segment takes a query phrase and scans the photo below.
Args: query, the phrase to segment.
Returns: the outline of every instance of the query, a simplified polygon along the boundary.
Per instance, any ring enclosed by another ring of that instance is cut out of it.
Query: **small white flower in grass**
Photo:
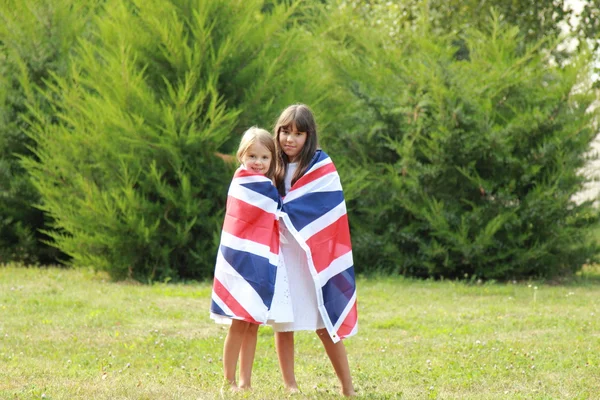
[[[41,398],[46,398],[46,394],[44,393],[42,393]]]
[[[132,367],[131,366],[131,364],[129,363],[127,363],[126,368]]]
[[[183,364],[180,368],[184,370],[186,369],[186,368]]]
[[[535,369],[535,365],[533,365],[532,364],[531,369]]]
[[[481,342],[480,340],[476,340],[476,342],[474,342],[478,345],[482,343]]]
[[[430,386],[429,389],[431,391],[435,390],[434,389],[434,386]]]

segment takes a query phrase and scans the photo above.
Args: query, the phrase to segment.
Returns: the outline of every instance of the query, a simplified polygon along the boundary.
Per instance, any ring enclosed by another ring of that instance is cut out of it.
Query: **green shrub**
[[[34,206],[39,200],[39,195],[19,162],[18,157],[32,154],[27,148],[35,144],[22,131],[28,127],[25,119],[28,114],[26,103],[27,97],[36,102],[41,109],[48,109],[45,99],[33,90],[32,85],[45,86],[44,81],[53,73],[64,75],[68,69],[68,57],[77,39],[85,35],[90,18],[95,11],[97,0],[78,1],[68,0],[32,0],[28,1],[6,0],[0,6],[0,262],[14,261],[51,263],[56,262],[59,255],[56,249],[42,243],[49,238],[38,230],[45,228],[48,216]],[[21,79],[23,75],[28,77],[24,86]]]
[[[380,269],[416,276],[472,277],[503,279],[533,276],[553,276],[572,273],[594,258],[599,249],[589,238],[590,230],[597,221],[597,212],[590,203],[576,204],[571,198],[581,189],[584,178],[577,174],[584,162],[584,155],[596,133],[596,113],[589,110],[596,95],[585,81],[589,76],[590,56],[582,54],[564,66],[557,66],[541,47],[529,47],[524,53],[518,48],[518,30],[490,21],[490,32],[469,31],[463,38],[470,58],[462,59],[456,55],[455,37],[436,36],[428,30],[428,23],[421,22],[393,43],[372,28],[364,29],[357,23],[343,35],[338,32],[335,39],[346,44],[344,50],[333,54],[340,79],[354,95],[356,112],[339,126],[338,150],[345,149],[348,157],[358,160],[357,171],[369,171],[368,185],[350,205],[354,212],[353,236],[356,264],[363,271]]]
[[[26,160],[25,165],[42,197],[42,208],[54,218],[56,230],[49,233],[60,250],[71,256],[73,265],[88,266],[107,271],[116,279],[131,277],[142,281],[178,278],[193,279],[207,278],[212,274],[227,189],[233,170],[214,155],[216,151],[233,151],[243,130],[252,125],[267,126],[287,104],[299,100],[305,93],[307,102],[320,97],[323,89],[311,90],[309,83],[319,83],[323,78],[310,75],[310,66],[301,67],[311,35],[295,25],[295,8],[274,4],[265,11],[263,1],[146,0],[142,1],[108,0],[94,22],[95,36],[80,41],[68,77],[53,76],[54,82],[45,93],[52,106],[56,120],[32,102],[31,108],[35,116],[30,134],[37,144],[36,157]]]

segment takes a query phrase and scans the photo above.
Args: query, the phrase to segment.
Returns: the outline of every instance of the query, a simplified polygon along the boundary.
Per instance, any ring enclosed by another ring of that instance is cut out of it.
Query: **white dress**
[[[283,282],[276,281],[275,290],[275,297],[280,293],[289,293],[293,317],[291,322],[282,323],[277,321],[269,323],[276,332],[309,330],[314,331],[325,327],[318,309],[315,285],[309,269],[306,253],[286,227],[284,222],[280,219],[281,238],[280,251],[286,272],[288,286],[286,288]],[[286,194],[290,190],[292,177],[297,167],[297,163],[289,163],[285,179]]]

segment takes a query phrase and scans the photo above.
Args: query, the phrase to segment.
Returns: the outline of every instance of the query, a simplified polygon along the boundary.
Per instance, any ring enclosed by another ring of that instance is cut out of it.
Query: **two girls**
[[[239,352],[240,364],[240,388],[249,387],[251,367],[256,345],[256,329],[252,324],[267,322],[273,326],[279,362],[285,386],[291,392],[298,391],[294,370],[294,332],[304,330],[315,331],[320,339],[339,379],[345,396],[354,396],[354,391],[345,347],[341,339],[354,335],[357,329],[356,292],[349,229],[344,198],[338,174],[329,156],[318,148],[317,129],[313,114],[307,106],[299,104],[287,107],[276,122],[274,149],[270,161],[275,161],[274,179],[275,185],[268,192],[272,202],[268,212],[272,211],[284,222],[276,225],[282,262],[272,262],[264,270],[264,280],[269,282],[267,291],[270,301],[263,301],[260,318],[251,320],[232,310],[218,309],[225,302],[221,297],[234,296],[231,291],[226,293],[218,286],[219,259],[215,276],[212,313],[232,318],[233,322],[225,342],[223,362],[225,379],[235,388],[235,361]],[[234,297],[250,304],[256,303],[243,296],[255,295],[249,290],[237,290]],[[282,208],[273,210],[272,190],[283,196]],[[285,312],[274,312],[270,307],[281,310],[286,307],[285,301],[277,300],[273,303],[273,298],[288,298],[280,293],[288,293],[291,303]],[[228,221],[226,217],[221,244],[223,249],[227,229]],[[238,224],[247,229],[250,222],[238,220]],[[271,255],[277,251],[272,244]],[[262,230],[274,227],[270,223]],[[288,317],[272,318],[282,314]]]

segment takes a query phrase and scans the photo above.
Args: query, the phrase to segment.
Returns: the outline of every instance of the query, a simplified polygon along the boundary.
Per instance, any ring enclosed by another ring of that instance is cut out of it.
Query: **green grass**
[[[600,284],[597,270],[560,285],[535,283],[469,285],[456,282],[417,281],[399,278],[359,279],[359,334],[345,341],[359,398],[378,399],[589,399],[600,398]],[[220,357],[225,330],[208,318],[210,284],[158,284],[150,286],[110,282],[105,276],[82,270],[44,269],[5,266],[0,268],[0,399],[218,399],[222,373]],[[337,398],[337,379],[315,334],[307,332],[296,335],[296,375],[303,394],[291,398]],[[253,378],[253,391],[228,397],[255,399],[287,398],[281,384],[270,327],[259,329],[259,340]]]

